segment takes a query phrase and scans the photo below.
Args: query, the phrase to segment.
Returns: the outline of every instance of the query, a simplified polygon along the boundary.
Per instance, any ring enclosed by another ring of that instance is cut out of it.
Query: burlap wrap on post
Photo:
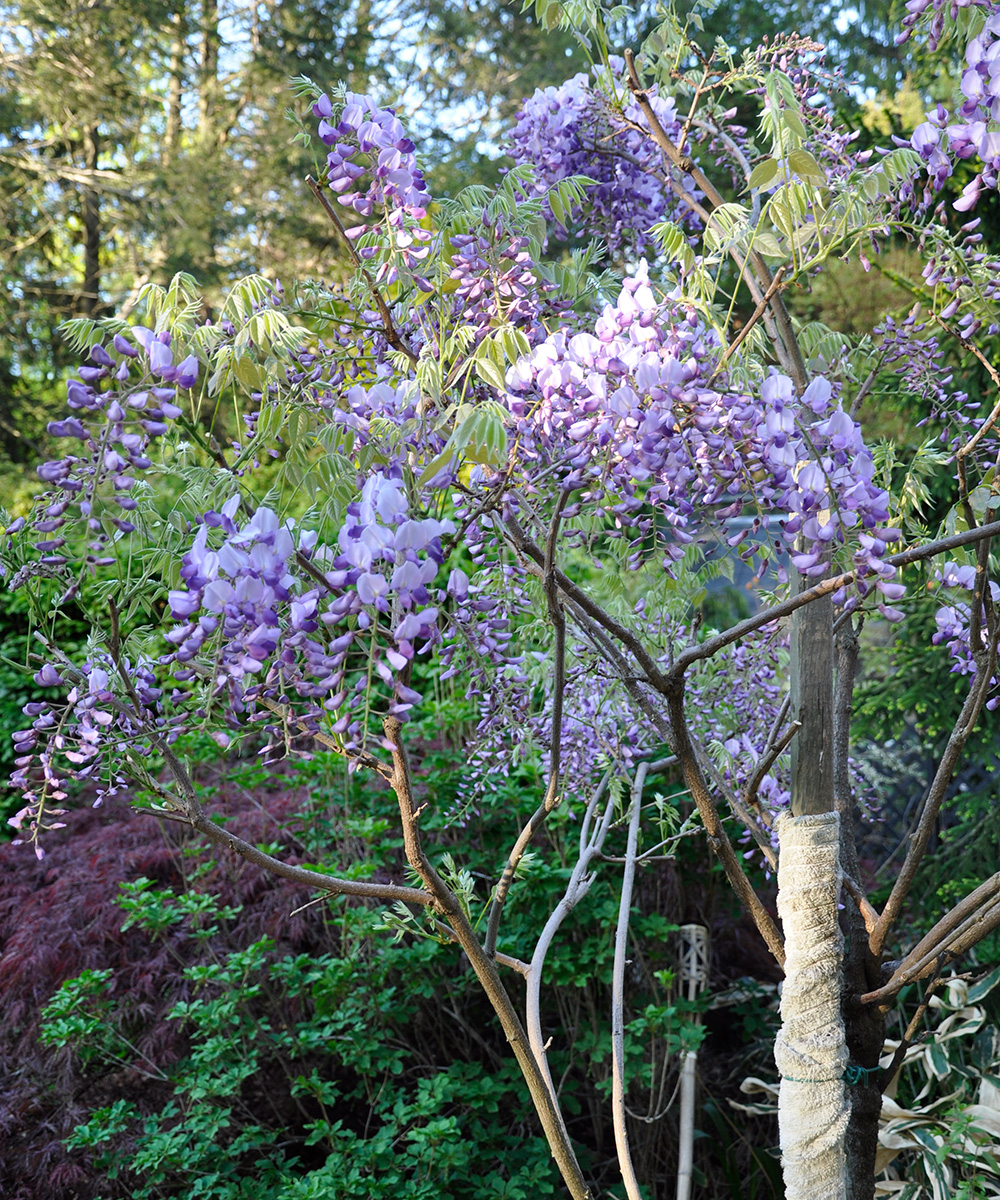
[[[779,1127],[786,1200],[843,1200],[846,1185],[844,1140],[849,1114],[843,1078],[848,1059],[840,1007],[842,937],[838,922],[838,902],[840,889],[838,813],[826,813],[795,818],[784,813],[777,823],[780,846],[777,908],[784,929],[786,961],[781,1003],[782,1026],[775,1044],[775,1058],[781,1078],[779,1094]]]

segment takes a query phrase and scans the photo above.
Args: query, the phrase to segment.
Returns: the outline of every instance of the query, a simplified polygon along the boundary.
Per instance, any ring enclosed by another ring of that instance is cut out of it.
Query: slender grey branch
[[[629,820],[627,846],[618,919],[615,936],[611,1025],[612,1049],[612,1110],[614,1131],[619,1163],[628,1200],[643,1200],[629,1150],[625,1108],[624,1041],[624,980],[628,940],[628,931],[634,881],[643,789],[647,773],[647,764],[640,764],[632,787],[631,802],[632,809]]]
[[[588,894],[593,880],[590,869],[595,858],[599,856],[612,823],[615,807],[614,796],[609,796],[600,820],[591,834],[589,830],[611,778],[610,770],[605,775],[588,803],[581,832],[580,851],[562,897],[549,917],[537,941],[527,973],[525,1022],[530,1043],[555,1104],[556,1094],[548,1064],[541,1021],[541,988],[546,957],[557,932],[568,915]]]

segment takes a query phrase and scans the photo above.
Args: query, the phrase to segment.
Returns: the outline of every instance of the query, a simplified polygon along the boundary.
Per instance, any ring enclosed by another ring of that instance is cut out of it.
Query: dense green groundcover
[[[116,799],[106,811],[82,809],[69,816],[71,837],[52,847],[43,864],[6,845],[0,891],[0,980],[6,1016],[1,1039],[0,1178],[12,1199],[210,1197],[530,1197],[560,1193],[559,1182],[514,1062],[457,947],[387,929],[383,912],[338,900],[308,905],[313,896],[238,861],[215,861],[174,826],[137,815]],[[688,844],[683,867],[663,863],[645,873],[633,919],[635,952],[629,985],[630,1107],[658,1118],[641,1129],[634,1151],[665,1188],[676,1171],[677,1051],[708,1036],[702,1054],[706,1138],[699,1143],[699,1174],[718,1195],[745,1179],[748,1195],[775,1196],[777,1160],[749,1148],[729,1103],[745,1074],[767,1072],[775,990],[748,977],[768,970],[748,928],[732,920],[731,902],[701,848]],[[346,779],[340,764],[319,758],[294,770],[223,760],[213,742],[186,745],[215,806],[234,831],[295,861],[323,865],[351,856],[368,878],[402,877],[401,848],[384,834],[392,813],[392,795]],[[615,1196],[616,1168],[608,1107],[611,940],[618,904],[614,866],[607,866],[551,954],[546,1025],[570,1123],[594,1174]],[[709,922],[716,935],[716,993],[734,985],[699,1022],[675,985],[677,922],[692,916]],[[468,813],[450,835],[490,864],[491,848],[524,812],[529,776],[506,780],[487,813]],[[567,872],[538,857],[536,887],[514,894],[505,949],[513,954],[561,893]],[[455,752],[424,743],[421,782],[438,800],[440,826],[462,777]],[[556,819],[547,834],[554,848],[576,836],[572,820]],[[466,890],[479,887],[474,854]]]

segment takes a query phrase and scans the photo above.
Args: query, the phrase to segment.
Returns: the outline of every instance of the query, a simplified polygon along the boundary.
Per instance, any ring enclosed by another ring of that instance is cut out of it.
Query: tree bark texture
[[[81,214],[84,237],[84,271],[80,303],[80,309],[84,316],[92,317],[98,307],[101,280],[100,265],[100,246],[101,236],[99,195],[92,186],[83,187],[81,202]],[[84,165],[90,172],[98,169],[99,150],[99,135],[95,126],[87,126],[83,134]]]
[[[791,717],[801,726],[791,745],[792,812],[795,817],[834,811],[833,698],[833,659],[832,602],[829,594],[797,610],[791,618]],[[800,578],[800,589],[809,583],[804,576]]]

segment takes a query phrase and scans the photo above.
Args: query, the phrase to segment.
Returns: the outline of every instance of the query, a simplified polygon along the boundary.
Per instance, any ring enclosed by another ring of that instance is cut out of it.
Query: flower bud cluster
[[[981,421],[979,402],[971,400],[967,393],[952,389],[953,371],[942,351],[938,338],[919,320],[916,307],[906,318],[898,322],[890,316],[872,332],[882,339],[880,349],[883,367],[898,374],[903,389],[931,406],[929,414],[916,424],[922,426],[932,422],[941,424],[940,440],[957,447]]]

